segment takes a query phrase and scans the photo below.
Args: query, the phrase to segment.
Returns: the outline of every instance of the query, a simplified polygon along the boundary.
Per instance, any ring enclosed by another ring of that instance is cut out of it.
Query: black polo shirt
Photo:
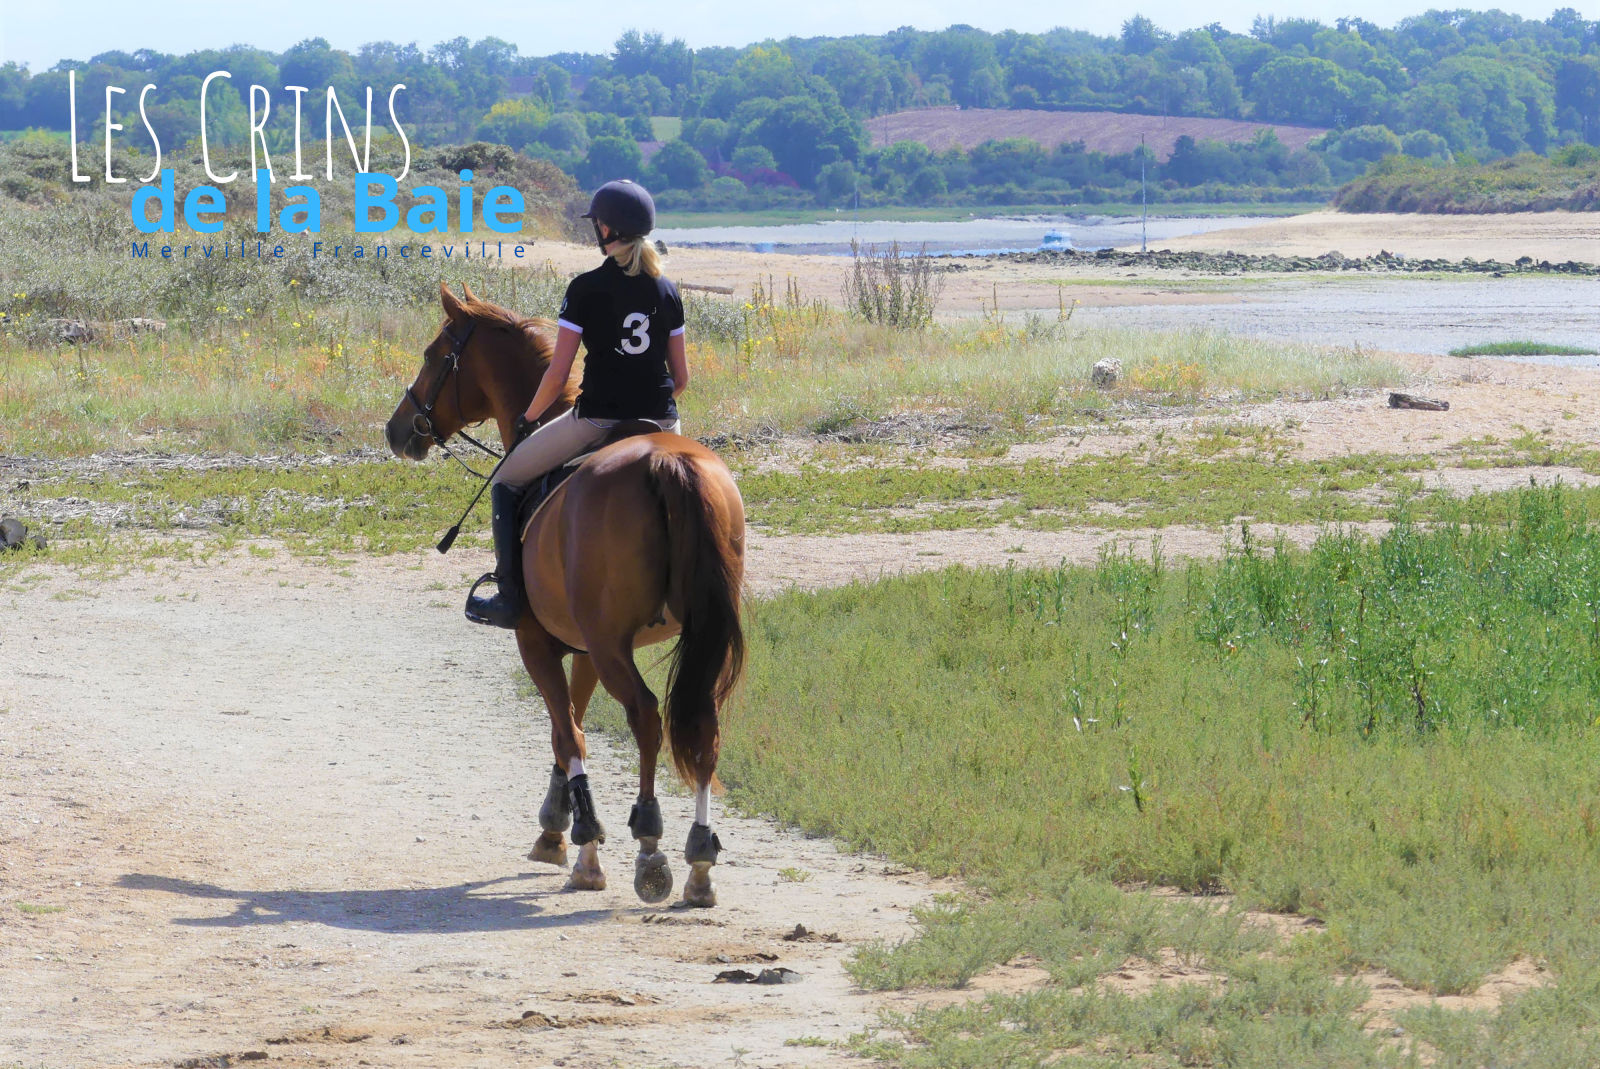
[[[674,386],[667,363],[667,337],[684,332],[684,314],[681,299],[673,283],[665,278],[654,278],[643,272],[630,278],[612,256],[599,267],[576,278],[569,284],[559,315],[560,324],[581,334],[587,354],[577,407],[579,417],[603,419],[677,419],[677,411],[672,394]]]

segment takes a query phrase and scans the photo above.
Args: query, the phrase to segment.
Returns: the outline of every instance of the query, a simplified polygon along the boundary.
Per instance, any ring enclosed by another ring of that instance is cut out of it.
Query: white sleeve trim
[[[683,335],[685,331],[685,328],[681,326],[669,332],[669,336],[675,337]]]
[[[581,335],[583,332],[583,328],[565,319],[558,319],[558,326],[575,332]]]

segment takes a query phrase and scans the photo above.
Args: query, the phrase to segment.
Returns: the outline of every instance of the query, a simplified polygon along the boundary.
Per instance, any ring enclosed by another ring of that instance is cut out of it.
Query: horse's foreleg
[[[567,886],[585,889],[602,889],[606,882],[593,846],[604,841],[604,830],[596,815],[583,764],[586,748],[583,732],[577,723],[559,647],[530,614],[525,614],[517,631],[518,645],[525,666],[544,700],[550,718],[555,765],[540,820],[544,830],[529,855],[529,859],[565,866],[566,846],[563,834],[574,811],[578,817],[572,825],[572,843],[584,848]]]
[[[528,857],[533,860],[564,866],[567,862],[567,853],[563,835],[571,825],[571,801],[566,767],[558,763],[552,770],[546,795],[539,816],[544,833]],[[587,707],[598,681],[592,662],[585,653],[572,655],[570,675],[570,693],[574,721],[580,732]]]
[[[658,700],[637,670],[630,641],[613,649],[590,650],[595,670],[613,696],[624,705],[630,726],[639,748],[640,779],[638,796],[629,818],[629,826],[639,846],[635,870],[635,891],[642,900],[649,903],[664,901],[672,892],[673,878],[668,860],[658,847],[664,829],[661,812],[655,792],[655,776],[663,735]]]

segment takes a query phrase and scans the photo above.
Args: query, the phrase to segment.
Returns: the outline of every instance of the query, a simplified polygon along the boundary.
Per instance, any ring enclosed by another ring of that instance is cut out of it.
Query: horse
[[[684,852],[690,871],[682,895],[688,906],[715,906],[711,872],[722,846],[710,828],[709,801],[720,749],[719,711],[742,674],[745,646],[740,616],[744,555],[744,505],[730,471],[715,453],[689,438],[659,431],[611,441],[593,454],[541,504],[523,534],[524,607],[515,635],[520,656],[549,713],[555,766],[540,814],[542,831],[528,859],[565,867],[569,825],[578,851],[567,889],[600,890],[607,884],[597,848],[606,838],[597,816],[586,820],[587,779],[581,794],[569,785],[568,771],[587,757],[582,718],[598,684],[622,705],[639,750],[639,791],[628,823],[638,844],[634,890],[644,902],[661,902],[671,894],[674,878],[658,843],[664,831],[654,785],[662,739],[662,706],[635,665],[634,650],[676,638],[666,686],[666,736],[678,775],[695,790],[696,814]],[[441,284],[444,324],[424,352],[422,368],[385,425],[387,443],[398,458],[419,461],[466,427],[493,419],[506,448],[552,357],[554,322],[524,317],[476,297],[468,287],[463,301]],[[537,424],[572,407],[578,388],[572,381]],[[570,679],[562,665],[571,656]]]

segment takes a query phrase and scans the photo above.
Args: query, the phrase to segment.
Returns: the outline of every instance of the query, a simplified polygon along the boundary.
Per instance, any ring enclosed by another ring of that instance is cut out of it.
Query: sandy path
[[[1186,272],[1168,272],[1164,275],[1194,280],[1192,291],[1148,290],[1143,283],[1074,285],[1058,293],[1056,282],[1070,278],[1104,279],[1108,270],[1096,265],[1033,265],[973,258],[961,261],[962,270],[946,275],[939,307],[941,313],[970,313],[993,307],[997,299],[1002,310],[1054,310],[1062,300],[1091,307],[1133,304],[1200,304],[1235,300],[1234,287],[1212,276],[1194,276]],[[680,284],[731,287],[739,299],[748,299],[757,281],[782,296],[787,278],[795,278],[805,296],[838,304],[849,261],[847,257],[695,248],[673,248],[667,262],[667,273]],[[599,259],[592,247],[542,240],[524,245],[524,265],[537,271],[548,261],[561,274],[589,270]]]
[[[721,908],[689,913],[644,908],[633,895],[626,817],[633,790],[630,756],[594,737],[591,763],[612,842],[604,850],[611,890],[562,894],[563,874],[525,860],[550,759],[544,717],[514,695],[509,637],[465,625],[457,611],[465,560],[415,556],[334,568],[291,561],[279,554],[97,583],[58,573],[0,594],[0,645],[7,666],[0,683],[0,1062],[30,1065],[146,1065],[262,1050],[284,1065],[729,1065],[806,1065],[840,1057],[830,1050],[782,1046],[800,1035],[837,1039],[875,1019],[876,999],[853,993],[839,963],[855,942],[909,932],[907,907],[928,897],[934,883],[749,820],[713,814],[728,853],[717,871]],[[714,974],[741,961],[794,968],[802,982],[780,986],[712,985]],[[677,851],[690,821],[687,799],[663,797],[669,844]],[[782,942],[795,924],[841,935],[842,944]],[[806,883],[784,882],[776,870],[793,865],[814,874]]]
[[[1383,250],[1418,258],[1459,260],[1469,256],[1479,260],[1511,262],[1526,254],[1537,260],[1600,262],[1600,212],[1551,212],[1478,215],[1359,214],[1324,211],[1263,222],[1250,227],[1174,238],[1160,243],[1170,249],[1313,256],[1335,250],[1349,257],[1371,256]]]

